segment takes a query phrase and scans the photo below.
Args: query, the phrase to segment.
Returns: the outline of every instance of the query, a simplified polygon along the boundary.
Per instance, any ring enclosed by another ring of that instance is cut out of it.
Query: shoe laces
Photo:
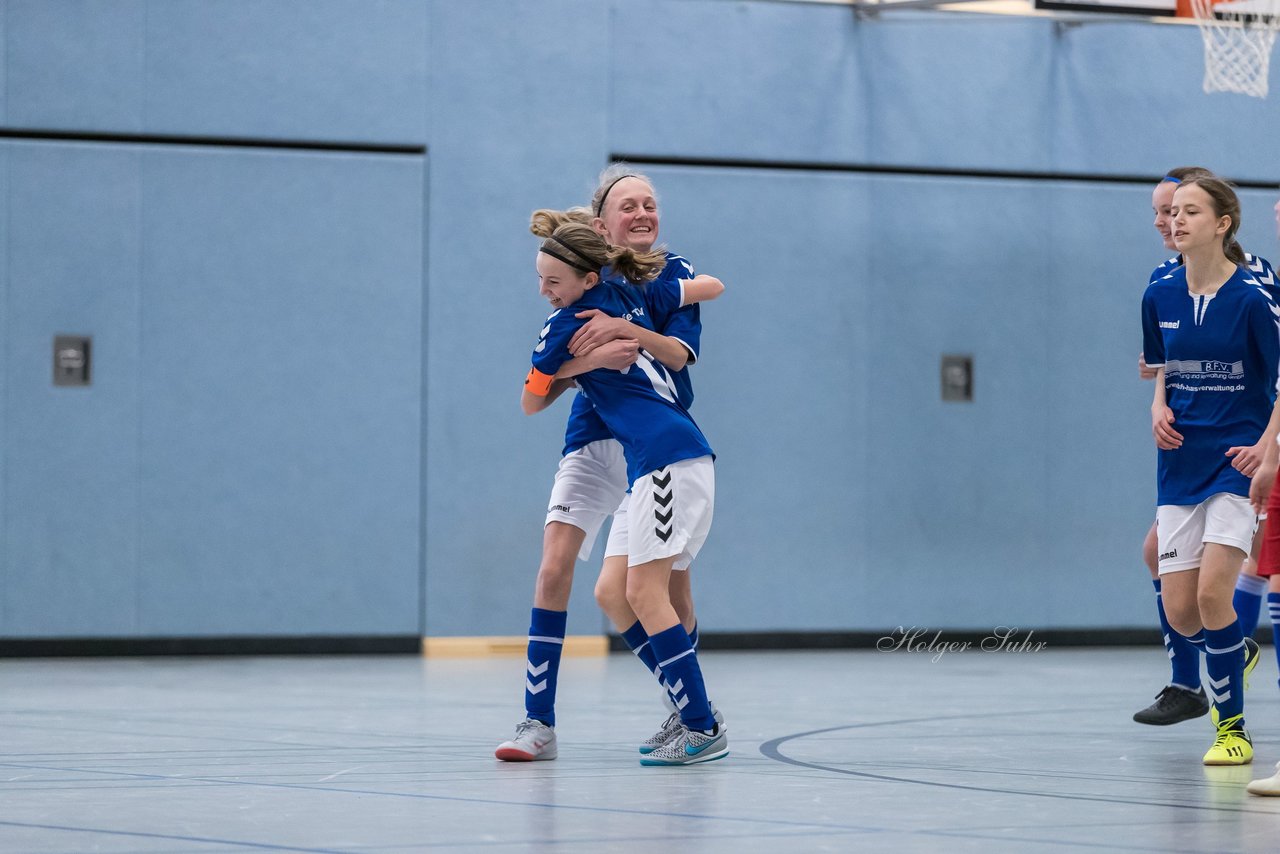
[[[545,726],[542,722],[531,719],[526,719],[518,724],[516,730],[516,735],[519,736],[524,734],[541,726]]]
[[[1219,723],[1217,735],[1213,746],[1217,747],[1223,745],[1234,736],[1244,736],[1245,732],[1243,726],[1243,715],[1237,715]]]

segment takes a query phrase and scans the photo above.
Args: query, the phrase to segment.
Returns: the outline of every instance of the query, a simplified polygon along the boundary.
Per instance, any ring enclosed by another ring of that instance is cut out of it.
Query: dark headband
[[[596,208],[596,217],[602,214],[604,204],[609,193],[617,183],[626,178],[631,177],[640,177],[636,175],[628,173],[620,176],[611,183],[609,185],[601,196],[600,200]]]
[[[584,264],[581,260],[576,262],[553,250],[544,245],[539,251],[559,260],[577,270],[584,273],[599,272],[598,268],[594,268]],[[576,254],[581,255],[582,253],[565,243],[553,237],[548,240],[552,240]]]

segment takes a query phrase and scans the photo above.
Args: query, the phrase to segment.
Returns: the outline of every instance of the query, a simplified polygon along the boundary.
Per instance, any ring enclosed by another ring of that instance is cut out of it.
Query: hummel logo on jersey
[[[1159,561],[1176,558],[1178,555],[1176,548],[1170,551],[1159,555]]]
[[[1180,320],[1173,321],[1162,321],[1158,324],[1161,328],[1172,329],[1178,329],[1180,325]]]

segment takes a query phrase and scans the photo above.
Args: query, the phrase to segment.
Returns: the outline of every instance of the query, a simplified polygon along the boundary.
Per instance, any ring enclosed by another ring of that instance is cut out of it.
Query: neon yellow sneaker
[[[1260,645],[1252,638],[1244,638],[1245,650],[1245,663],[1243,673],[1244,688],[1249,689],[1250,676],[1257,666],[1260,659]]]
[[[1214,743],[1204,756],[1203,761],[1204,765],[1243,765],[1251,762],[1254,754],[1251,740],[1243,725],[1243,715],[1238,715],[1224,721],[1219,725]]]

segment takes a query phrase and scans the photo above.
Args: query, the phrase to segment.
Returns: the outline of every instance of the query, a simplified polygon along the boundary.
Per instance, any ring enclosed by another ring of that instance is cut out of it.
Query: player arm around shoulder
[[[678,339],[646,328],[622,318],[612,317],[595,308],[578,313],[575,317],[587,320],[569,342],[569,351],[576,357],[588,356],[611,341],[633,339],[645,350],[670,370],[679,371],[691,362],[691,354],[687,346]],[[700,274],[684,282],[681,307],[714,300],[724,293],[725,287],[722,281],[710,275]]]

